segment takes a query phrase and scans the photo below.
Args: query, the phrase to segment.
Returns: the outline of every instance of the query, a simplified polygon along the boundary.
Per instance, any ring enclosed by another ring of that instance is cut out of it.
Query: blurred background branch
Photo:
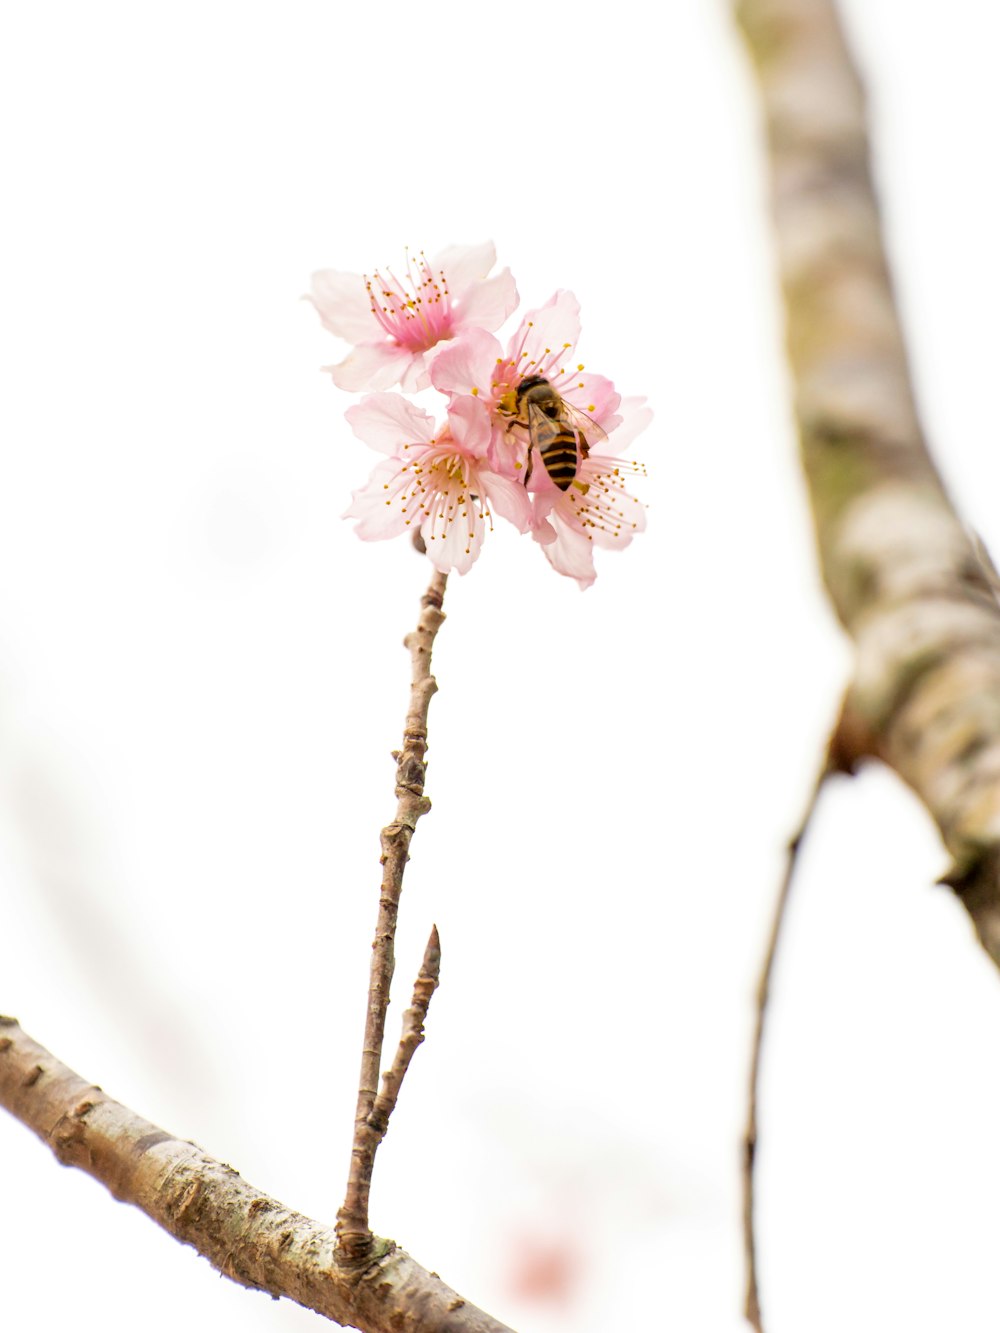
[[[918,417],[883,241],[870,164],[862,90],[832,0],[743,0],[737,10],[756,71],[765,114],[777,254],[785,302],[788,350],[802,453],[825,583],[838,616],[855,643],[851,702],[868,752],[891,766],[925,802],[955,863],[945,879],[959,893],[991,958],[1000,965],[1000,607],[968,531],[955,511],[926,447]]]
[[[766,125],[775,238],[786,316],[786,335],[800,442],[824,580],[836,613],[855,644],[853,680],[830,754],[844,771],[854,772],[864,759],[879,758],[897,772],[924,801],[954,862],[943,880],[958,892],[990,957],[1000,966],[1000,615],[992,566],[955,511],[928,451],[919,421],[873,183],[863,90],[833,0],[740,0],[737,13],[756,72]],[[756,1265],[754,1174],[760,1063],[769,982],[801,837],[811,818],[822,777],[792,845],[763,966],[753,1047],[744,1179],[747,1317],[755,1330],[763,1330]]]

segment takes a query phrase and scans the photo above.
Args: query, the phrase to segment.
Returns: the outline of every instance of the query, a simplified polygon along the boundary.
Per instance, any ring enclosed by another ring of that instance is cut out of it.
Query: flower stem
[[[394,942],[404,869],[417,820],[431,808],[424,791],[428,706],[438,686],[430,671],[433,642],[445,618],[442,608],[448,575],[436,571],[421,602],[421,611],[416,630],[403,640],[411,655],[411,692],[401,751],[395,751],[397,811],[394,820],[381,831],[383,873],[371,963],[369,989],[352,1155],[345,1199],[337,1217],[337,1260],[346,1265],[361,1265],[371,1258],[373,1239],[367,1215],[374,1158],[385,1131],[411,1052],[418,1043],[404,1025],[404,1042],[410,1050],[401,1068],[399,1055],[393,1065],[391,1106],[385,1107],[385,1093],[376,1108],[386,1015],[394,966]],[[414,1007],[422,1009],[413,1022],[421,1024],[436,982],[439,959],[435,930],[414,994]]]

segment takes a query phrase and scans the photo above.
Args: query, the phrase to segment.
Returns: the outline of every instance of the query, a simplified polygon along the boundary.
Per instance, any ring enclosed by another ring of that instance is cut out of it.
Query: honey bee
[[[528,431],[529,444],[524,484],[530,480],[533,464],[533,454],[537,451],[548,474],[558,489],[565,492],[573,485],[585,491],[589,488],[576,480],[580,464],[588,457],[592,441],[604,437],[604,432],[591,418],[568,403],[544,376],[532,375],[522,379],[515,389],[505,396],[507,402],[500,407],[511,420],[509,429],[519,425]]]

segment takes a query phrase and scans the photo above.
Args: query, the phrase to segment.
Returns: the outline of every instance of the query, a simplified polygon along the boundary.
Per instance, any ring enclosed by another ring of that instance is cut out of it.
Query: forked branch
[[[409,844],[417,820],[430,806],[423,794],[428,706],[437,684],[430,672],[431,649],[441,622],[446,576],[436,573],[424,598],[417,628],[405,641],[411,655],[411,694],[401,751],[396,753],[396,818],[381,832],[383,875],[372,961],[356,1127],[348,1193],[334,1229],[302,1216],[250,1186],[232,1168],[139,1117],[82,1079],[24,1033],[14,1019],[0,1017],[0,1103],[48,1144],[62,1164],[77,1166],[104,1183],[116,1198],[136,1205],[174,1237],[194,1247],[225,1275],[246,1286],[285,1296],[339,1323],[371,1333],[512,1333],[508,1328],[467,1302],[390,1241],[373,1236],[368,1225],[368,1198],[375,1152],[384,1136],[406,1072],[423,1035],[423,1022],[440,973],[440,943],[436,926],[431,932],[394,1060],[385,1075],[381,1094],[377,1089],[394,956],[396,918]]]
[[[418,1023],[408,1038],[404,1031],[405,1059],[398,1055],[386,1079],[387,1089],[379,1099],[378,1090],[386,1017],[395,962],[394,943],[403,878],[409,847],[418,819],[431,808],[424,791],[429,703],[438,686],[430,670],[434,639],[445,617],[442,609],[447,575],[436,572],[423,599],[417,629],[403,641],[411,653],[411,692],[401,751],[395,752],[397,809],[395,819],[381,831],[383,873],[370,972],[369,992],[350,1170],[345,1198],[337,1217],[338,1261],[347,1265],[364,1264],[373,1252],[374,1240],[369,1226],[368,1209],[375,1154],[385,1132],[405,1071],[422,1035],[422,1021],[437,981],[440,953],[436,930],[428,947],[414,999],[414,1010],[420,1010]],[[421,1036],[412,1039],[418,1027]]]
[[[410,1008],[404,1012],[400,1039],[392,1066],[383,1075],[382,1090],[376,1098],[369,1116],[369,1122],[381,1138],[385,1135],[390,1117],[395,1107],[403,1080],[416,1049],[424,1041],[424,1026],[431,998],[439,983],[441,956],[439,933],[435,925],[431,932],[414,989]]]

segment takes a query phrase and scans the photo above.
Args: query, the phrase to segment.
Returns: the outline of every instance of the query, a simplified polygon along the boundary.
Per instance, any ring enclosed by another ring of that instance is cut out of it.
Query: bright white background
[[[724,5],[694,0],[532,8],[392,4],[54,3],[7,8],[0,30],[3,189],[0,564],[0,1008],[116,1098],[237,1166],[249,1180],[306,1213],[333,1220],[345,1175],[378,871],[377,831],[393,812],[391,758],[406,704],[406,633],[428,573],[404,543],[362,546],[339,516],[374,459],[342,423],[348,402],[317,369],[343,354],[299,297],[313,268],[371,269],[415,248],[493,237],[528,306],[568,285],[584,305],[583,360],[657,409],[639,452],[648,464],[649,531],[626,552],[607,555],[589,593],[552,573],[531,541],[498,531],[472,573],[450,586],[431,716],[430,817],[420,825],[403,902],[393,1033],[432,920],[444,939],[443,984],[377,1169],[372,1220],[460,1290],[525,1333],[740,1329],[738,1164],[753,983],[780,862],[850,662],[818,587],[789,419],[752,86]],[[1000,984],[947,891],[931,887],[947,863],[927,820],[889,776],[874,772],[831,793],[808,846],[776,987],[762,1111],[760,1245],[769,1333],[996,1328]],[[981,0],[851,0],[849,18],[872,87],[879,173],[925,418],[941,464],[969,520],[1000,545],[996,395],[998,20]],[[318,1317],[237,1289],[5,1119],[0,1122],[0,1266],[10,1329],[307,1330]]]

